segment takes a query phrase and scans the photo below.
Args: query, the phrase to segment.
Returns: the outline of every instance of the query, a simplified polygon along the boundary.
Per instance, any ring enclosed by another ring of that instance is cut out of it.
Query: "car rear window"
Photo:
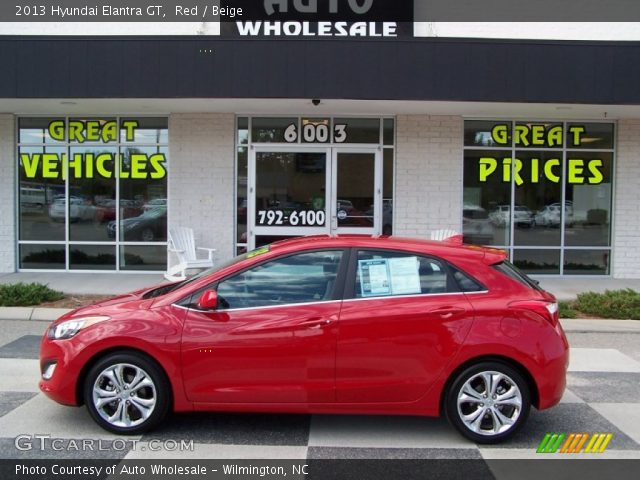
[[[539,286],[537,282],[533,280],[520,270],[514,265],[508,261],[506,260],[491,266],[494,269],[522,284],[533,289],[540,291],[543,290]]]
[[[478,292],[488,290],[484,286],[467,274],[456,268],[450,265],[451,270],[454,278],[460,288],[461,291],[466,292]]]

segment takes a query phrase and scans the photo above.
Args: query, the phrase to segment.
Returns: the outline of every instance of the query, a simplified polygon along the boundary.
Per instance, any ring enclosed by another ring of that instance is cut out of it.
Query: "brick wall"
[[[15,195],[15,152],[14,115],[0,114],[0,121],[0,269],[0,273],[13,272],[17,269],[15,259],[16,254]]]
[[[614,204],[613,261],[613,275],[617,278],[640,278],[640,218],[637,213],[640,205],[640,118],[632,120],[620,120],[618,124],[618,136],[617,147]]]
[[[394,235],[428,238],[432,230],[448,228],[461,232],[462,193],[463,123],[462,116],[399,115],[397,119],[396,168]]]
[[[169,229],[173,226],[186,226],[195,229],[196,246],[216,248],[218,260],[226,260],[234,255],[233,223],[234,219],[234,114],[172,114],[169,119],[170,151],[169,184]],[[171,265],[176,262],[173,256],[169,260]]]

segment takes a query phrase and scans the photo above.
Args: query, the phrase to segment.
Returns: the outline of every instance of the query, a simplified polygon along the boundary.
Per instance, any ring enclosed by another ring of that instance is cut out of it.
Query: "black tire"
[[[92,366],[85,379],[83,390],[85,404],[94,421],[104,429],[117,434],[138,434],[153,429],[166,417],[170,404],[170,386],[163,371],[156,363],[147,357],[136,352],[121,352],[107,355]],[[120,385],[116,385],[112,379],[120,372]],[[131,382],[139,379],[136,386],[129,389]],[[99,388],[101,393],[94,394],[94,387]],[[113,422],[107,418],[113,414]],[[144,377],[138,377],[139,372]]]
[[[501,442],[514,435],[525,422],[530,411],[531,401],[529,386],[520,373],[509,365],[499,362],[481,362],[467,368],[454,378],[446,392],[444,408],[449,422],[465,437],[477,443],[488,444]],[[487,378],[493,385],[493,396],[487,388]]]

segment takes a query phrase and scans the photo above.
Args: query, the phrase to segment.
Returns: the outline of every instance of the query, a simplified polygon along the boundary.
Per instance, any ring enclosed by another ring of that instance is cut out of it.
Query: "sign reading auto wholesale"
[[[247,37],[370,37],[394,38],[404,31],[400,22],[410,22],[413,18],[413,1],[399,2],[395,0],[330,0],[326,1],[310,0],[262,0],[247,5],[243,2],[233,2],[243,4],[243,15],[233,23],[222,24],[221,31],[222,35],[236,35]]]
[[[491,131],[491,144],[497,147],[514,147],[524,149],[536,148],[543,149],[562,149],[566,142],[566,149],[581,149],[594,139],[586,135],[586,127],[582,125],[568,125],[566,131],[561,124],[515,124],[513,143],[510,135],[511,123],[498,124],[494,125]],[[559,151],[557,158],[531,158],[525,163],[518,158],[504,157],[499,158],[483,156],[479,160],[479,182],[487,182],[491,177],[498,176],[504,183],[510,183],[512,178],[516,185],[520,186],[527,182],[535,184],[545,180],[555,183],[561,182],[562,165],[561,160],[563,152]],[[589,184],[593,185],[602,183],[604,179],[603,169],[604,163],[602,159],[594,158],[584,159],[578,157],[579,152],[569,152],[567,159],[567,183],[572,184]]]
[[[91,179],[95,177],[133,179],[163,179],[166,175],[166,158],[164,153],[154,153],[150,154],[133,151],[125,155],[112,152],[100,152],[100,146],[118,142],[118,135],[122,135],[121,142],[133,142],[138,122],[134,120],[122,120],[119,126],[117,121],[81,120],[53,120],[48,126],[48,134],[53,140],[64,141],[79,145],[90,141],[96,148],[95,152],[82,151],[70,154],[49,152],[39,153],[20,153],[20,160],[28,179],[37,178],[39,174],[46,179]]]

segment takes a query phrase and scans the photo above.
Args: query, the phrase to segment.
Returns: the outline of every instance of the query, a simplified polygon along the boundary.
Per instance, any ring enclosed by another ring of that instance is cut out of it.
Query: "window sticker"
[[[391,280],[391,289],[393,295],[421,294],[421,287],[419,271],[419,262],[416,256],[411,257],[391,258],[388,262]]]
[[[358,271],[361,289],[361,293],[362,297],[381,296],[391,294],[390,276],[389,269],[388,260],[384,259],[374,259],[370,260],[358,260]]]
[[[421,294],[421,288],[419,270],[419,263],[417,257],[407,257],[384,259],[358,260],[358,272],[362,297],[394,295]]]

